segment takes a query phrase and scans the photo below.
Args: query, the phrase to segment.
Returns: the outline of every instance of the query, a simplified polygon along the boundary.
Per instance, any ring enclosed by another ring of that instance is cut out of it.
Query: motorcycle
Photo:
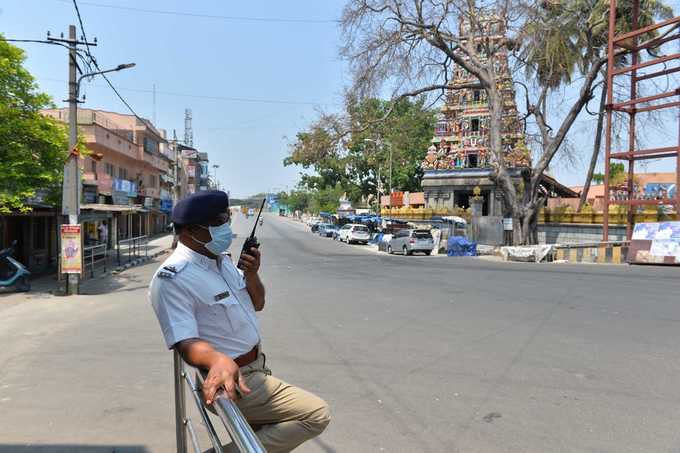
[[[263,218],[260,218],[259,222],[259,226],[262,226],[263,224]]]
[[[0,288],[6,288],[14,286],[17,291],[26,292],[30,290],[30,283],[28,278],[31,274],[25,266],[12,257],[16,246],[17,242],[16,240],[12,242],[11,246],[0,251]]]

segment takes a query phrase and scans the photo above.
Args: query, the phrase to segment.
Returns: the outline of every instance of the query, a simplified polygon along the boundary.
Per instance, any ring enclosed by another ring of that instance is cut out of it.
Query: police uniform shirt
[[[242,272],[236,268],[228,257],[224,257],[217,261],[195,252],[179,242],[173,253],[156,272],[150,284],[150,299],[159,322],[168,348],[185,339],[199,338],[208,342],[218,351],[235,358],[248,352],[260,342],[259,325],[251,298],[247,291]]]

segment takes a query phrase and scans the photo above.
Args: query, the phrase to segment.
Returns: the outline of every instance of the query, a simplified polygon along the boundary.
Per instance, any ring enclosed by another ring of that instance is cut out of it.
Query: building
[[[164,131],[157,129],[150,121],[130,115],[91,109],[79,109],[78,114],[78,127],[91,154],[82,158],[83,180],[83,198],[81,202],[81,218],[84,228],[86,245],[99,242],[97,227],[105,220],[109,221],[109,246],[113,247],[117,241],[137,236],[157,234],[164,231],[169,221],[169,215],[172,208],[175,179],[172,164],[176,161]],[[69,109],[43,109],[43,113],[61,121],[68,122]]]
[[[191,147],[179,143],[178,147],[186,174],[186,193],[189,194],[201,190],[208,190],[210,186],[209,163],[208,154]]]
[[[675,172],[648,172],[646,173],[635,173],[633,186],[634,194],[631,198],[638,199],[654,199],[673,198],[677,190],[677,177]],[[586,200],[597,212],[603,210],[604,202],[604,184],[593,184],[589,188]],[[560,199],[548,204],[551,207],[556,207],[562,205],[568,205],[575,209],[578,205],[578,200],[574,201]],[[583,186],[574,186],[571,189],[580,194],[583,190]],[[625,181],[618,190],[627,194],[626,185]],[[617,187],[612,186],[612,194],[616,196]]]
[[[435,133],[422,166],[424,173],[422,184],[426,206],[430,208],[467,208],[475,187],[480,187],[484,198],[483,215],[502,215],[502,195],[491,178],[492,170],[489,164],[489,106],[485,90],[457,87],[477,81],[475,77],[462,68],[456,67],[449,83],[450,89],[435,128]],[[502,140],[506,161],[510,174],[519,179],[520,167],[530,165],[530,155],[524,141],[523,129],[518,114],[512,80],[508,64],[507,52],[499,51],[493,56],[498,76],[497,86],[503,97]],[[475,40],[489,39],[493,41],[499,41],[504,38],[505,31],[501,22],[492,17],[483,23],[484,31],[475,33]],[[461,35],[467,34],[466,25],[461,24]],[[478,54],[482,44],[478,44]]]

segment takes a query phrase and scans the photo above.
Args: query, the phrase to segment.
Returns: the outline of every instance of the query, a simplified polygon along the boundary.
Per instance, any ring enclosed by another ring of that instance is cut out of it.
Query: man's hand
[[[260,251],[255,247],[249,249],[249,254],[245,253],[242,253],[239,259],[238,266],[244,273],[246,277],[251,274],[255,274],[258,272],[260,265]]]
[[[224,389],[228,398],[234,402],[237,398],[237,389],[243,394],[248,394],[252,391],[247,387],[241,374],[238,366],[231,358],[224,356],[225,357],[215,362],[210,368],[203,385],[203,394],[207,405],[211,405],[214,401],[217,393],[220,389]]]

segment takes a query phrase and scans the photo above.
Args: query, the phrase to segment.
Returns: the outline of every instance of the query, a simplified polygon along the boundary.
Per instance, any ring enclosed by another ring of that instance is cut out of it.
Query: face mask
[[[192,236],[195,241],[205,246],[206,249],[212,253],[218,256],[227,251],[232,242],[233,234],[229,223],[225,223],[219,226],[212,226],[206,227],[200,224],[199,226],[209,231],[212,240],[206,243],[200,241]]]

